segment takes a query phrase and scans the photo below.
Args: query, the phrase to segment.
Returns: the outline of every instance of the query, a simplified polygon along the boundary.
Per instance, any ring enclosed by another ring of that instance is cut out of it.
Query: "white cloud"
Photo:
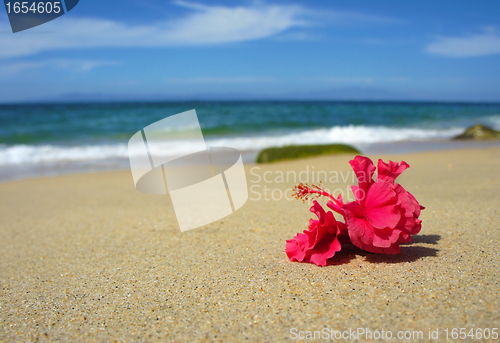
[[[304,11],[302,7],[293,5],[255,5],[248,7],[207,6],[179,1],[175,4],[192,9],[193,13],[179,20],[159,22],[149,25],[130,25],[110,20],[90,18],[76,18],[67,19],[63,17],[45,24],[43,30],[49,33],[39,34],[5,34],[0,35],[0,58],[6,58],[33,54],[44,51],[58,49],[98,47],[149,47],[203,45],[218,44],[245,41],[266,38],[284,31],[290,28],[303,26],[307,23],[299,18]],[[8,24],[4,22],[0,29],[8,31]]]
[[[158,47],[210,45],[255,40],[271,37],[281,37],[302,40],[314,37],[305,32],[298,33],[289,32],[290,29],[302,29],[313,26],[322,25],[394,24],[399,22],[390,18],[373,16],[351,12],[311,10],[298,5],[272,5],[257,1],[251,5],[234,7],[215,5],[207,5],[183,1],[175,1],[174,4],[188,9],[190,14],[175,20],[165,20],[146,25],[132,25],[117,21],[94,18],[70,18],[62,17],[43,25],[43,32],[29,31],[12,34],[0,34],[0,58],[9,58],[30,55],[45,51],[62,49],[108,47]],[[9,31],[8,21],[0,21],[0,31]]]
[[[472,57],[496,54],[500,54],[500,37],[494,27],[491,27],[486,29],[483,34],[471,35],[463,37],[439,37],[437,41],[428,45],[425,49],[427,53],[451,57]]]
[[[86,60],[58,59],[52,59],[54,60],[36,61],[21,61],[0,63],[0,74],[5,75],[15,75],[23,72],[32,70],[55,69],[62,69],[75,72],[88,72],[98,67],[114,65],[120,64],[118,62],[108,61]]]

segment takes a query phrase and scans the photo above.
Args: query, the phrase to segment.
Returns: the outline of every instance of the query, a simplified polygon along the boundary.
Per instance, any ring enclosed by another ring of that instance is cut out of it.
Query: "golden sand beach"
[[[427,208],[422,213],[423,226],[420,234],[397,255],[379,255],[367,253],[352,247],[338,253],[327,268],[289,261],[284,251],[285,241],[306,228],[310,217],[309,204],[280,197],[295,184],[293,179],[276,180],[282,172],[338,171],[348,175],[350,154],[261,165],[246,165],[250,191],[248,202],[234,214],[210,225],[183,233],[179,231],[172,205],[168,196],[142,194],[135,190],[130,171],[74,175],[6,182],[0,184],[0,341],[137,341],[190,342],[205,341],[242,342],[290,341],[315,331],[326,332],[357,330],[390,331],[393,338],[400,332],[423,332],[420,341],[442,341],[455,329],[500,328],[499,294],[500,270],[500,147],[368,157],[407,161],[411,167],[397,180]],[[344,189],[352,183],[350,179],[333,184],[325,179],[324,186]],[[438,329],[439,339],[429,339],[429,333]],[[270,184],[261,179],[265,174]]]

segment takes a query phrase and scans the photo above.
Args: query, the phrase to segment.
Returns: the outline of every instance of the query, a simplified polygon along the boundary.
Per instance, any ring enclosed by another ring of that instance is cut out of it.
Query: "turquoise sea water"
[[[340,142],[355,145],[363,151],[372,151],[377,147],[381,152],[399,147],[419,146],[421,150],[431,148],[433,143],[445,142],[468,126],[481,122],[500,130],[500,104],[455,103],[323,102],[179,102],[131,103],[43,104],[0,105],[0,179],[34,176],[64,172],[125,168],[128,162],[127,141],[134,133],[146,126],[168,116],[195,108],[208,145],[236,147],[248,155],[247,160],[254,156],[256,151],[265,147],[295,144],[326,144]],[[161,147],[166,154],[180,142],[166,142]],[[191,144],[186,141],[181,144]]]

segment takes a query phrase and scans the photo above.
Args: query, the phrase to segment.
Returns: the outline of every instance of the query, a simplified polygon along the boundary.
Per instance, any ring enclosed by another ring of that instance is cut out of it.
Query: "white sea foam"
[[[492,115],[484,118],[483,120],[485,124],[492,127],[493,129],[500,130],[500,114],[496,114],[498,115]]]
[[[421,141],[433,139],[445,139],[450,138],[462,132],[463,128],[457,128],[438,130],[428,130],[413,128],[399,128],[356,126],[351,125],[342,127],[338,126],[327,129],[320,129],[289,133],[278,136],[267,136],[245,137],[216,139],[212,140],[207,139],[208,144],[212,146],[229,146],[243,150],[253,149],[251,150],[261,149],[272,146],[281,146],[303,144],[329,144],[333,143],[358,144],[368,144],[403,141]]]
[[[0,146],[0,165],[33,164],[48,163],[52,163],[64,161],[79,161],[96,160],[112,158],[124,158],[128,157],[127,144],[110,144],[108,145],[70,146],[72,147],[47,145],[26,145]]]
[[[343,143],[355,145],[364,144],[385,143],[403,141],[423,141],[435,139],[446,139],[462,132],[464,128],[426,130],[417,128],[400,128],[357,126],[341,126],[329,128],[291,132],[281,134],[214,138],[207,137],[207,145],[212,146],[234,147],[242,151],[257,150],[269,147],[299,144],[320,144]],[[28,164],[33,165],[66,162],[97,162],[105,160],[119,160],[128,159],[129,154],[126,143],[72,146],[38,145],[18,145],[10,146],[0,145],[0,166],[19,165]],[[190,140],[184,141],[166,141],[149,144],[149,148],[152,154],[163,155],[178,154],[184,151],[190,151]],[[135,154],[133,146],[130,154]]]

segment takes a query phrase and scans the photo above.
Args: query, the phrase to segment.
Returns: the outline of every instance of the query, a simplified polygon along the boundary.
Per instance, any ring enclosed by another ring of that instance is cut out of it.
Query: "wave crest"
[[[277,147],[298,144],[323,144],[342,143],[354,145],[359,145],[405,141],[422,141],[438,139],[447,139],[462,132],[463,128],[438,129],[404,128],[393,128],[381,126],[357,126],[352,125],[327,128],[261,135],[229,137],[207,137],[206,141],[209,146],[222,146],[233,147],[242,151],[253,151],[271,147]],[[94,161],[97,165],[102,160],[119,160],[128,159],[127,143],[121,143],[73,146],[41,145],[0,145],[0,165],[42,164],[47,163]],[[174,151],[178,154],[184,150],[190,151],[189,147],[192,142],[188,140],[165,141],[149,144],[150,153],[167,156]],[[134,149],[130,152],[134,155]]]

